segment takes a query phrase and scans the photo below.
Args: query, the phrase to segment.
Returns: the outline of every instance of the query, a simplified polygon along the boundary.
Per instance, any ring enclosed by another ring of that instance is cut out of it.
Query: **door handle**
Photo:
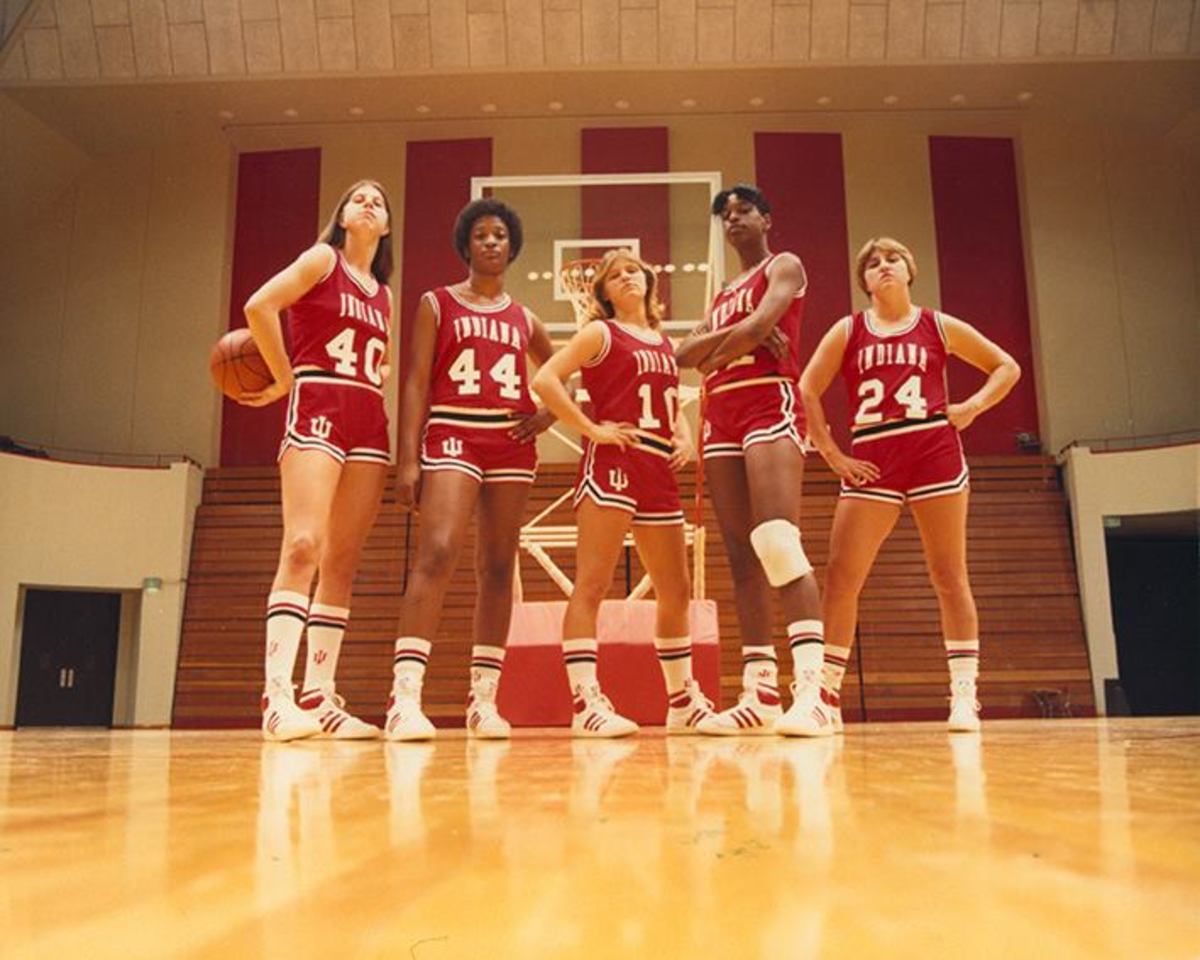
[[[75,672],[73,668],[68,668],[68,687],[72,689],[74,688],[75,678]]]
[[[59,674],[59,685],[60,689],[64,688],[68,685],[66,681],[67,669],[66,668],[61,668]]]

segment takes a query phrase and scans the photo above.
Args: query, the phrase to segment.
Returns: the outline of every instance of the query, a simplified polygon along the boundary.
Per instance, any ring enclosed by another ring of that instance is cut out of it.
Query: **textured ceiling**
[[[351,74],[389,76],[517,70],[590,71],[624,66],[644,69],[806,65],[1058,62],[1200,57],[1200,0],[707,0],[31,0],[0,0],[5,29],[11,32],[0,56],[0,84],[218,78],[325,77]]]

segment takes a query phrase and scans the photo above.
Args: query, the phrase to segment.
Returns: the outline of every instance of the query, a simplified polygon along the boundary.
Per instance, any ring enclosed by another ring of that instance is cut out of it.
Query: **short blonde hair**
[[[657,330],[664,316],[664,306],[656,295],[657,275],[651,267],[631,250],[627,248],[617,248],[607,251],[595,271],[592,287],[592,294],[594,305],[590,319],[610,319],[615,317],[615,307],[604,295],[604,285],[618,260],[628,260],[638,265],[646,279],[645,309],[650,326]]]
[[[917,275],[917,269],[914,256],[906,246],[893,238],[883,236],[870,239],[859,251],[856,258],[855,273],[858,284],[864,293],[870,295],[865,280],[865,274],[867,263],[871,257],[876,251],[899,254],[906,264],[910,275],[909,282],[910,287]]]

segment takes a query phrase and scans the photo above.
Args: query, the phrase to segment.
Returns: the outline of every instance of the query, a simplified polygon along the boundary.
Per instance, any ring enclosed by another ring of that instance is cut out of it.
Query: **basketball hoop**
[[[577,326],[582,328],[592,316],[595,303],[592,290],[597,270],[601,262],[601,258],[583,258],[564,262],[559,275],[562,287],[574,310]]]

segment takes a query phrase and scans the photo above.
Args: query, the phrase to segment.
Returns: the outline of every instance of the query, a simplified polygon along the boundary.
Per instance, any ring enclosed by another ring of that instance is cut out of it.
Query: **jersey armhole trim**
[[[935,326],[942,342],[944,347],[948,348],[948,336],[944,326],[944,315],[939,311],[931,310],[930,312],[934,320]]]
[[[432,308],[435,318],[435,327],[440,329],[441,317],[441,312],[440,303],[434,291],[432,290],[427,290],[422,295],[421,299],[429,302]]]
[[[783,251],[773,254],[764,267],[764,274],[767,278],[769,283],[771,271],[775,264],[785,257],[793,260],[804,270],[803,263],[799,256],[790,251]],[[806,270],[804,282],[793,296],[794,300],[802,299],[806,294],[808,279]]]
[[[326,242],[323,242],[318,245],[324,247],[330,251],[333,255],[332,265],[330,267],[317,282],[318,285],[326,282],[338,268],[340,263],[340,255],[338,250],[333,245]]]
[[[586,368],[593,368],[602,362],[607,356],[611,350],[612,336],[608,323],[599,320],[591,322],[600,324],[603,343],[600,349],[595,356],[584,362],[582,366]]]

